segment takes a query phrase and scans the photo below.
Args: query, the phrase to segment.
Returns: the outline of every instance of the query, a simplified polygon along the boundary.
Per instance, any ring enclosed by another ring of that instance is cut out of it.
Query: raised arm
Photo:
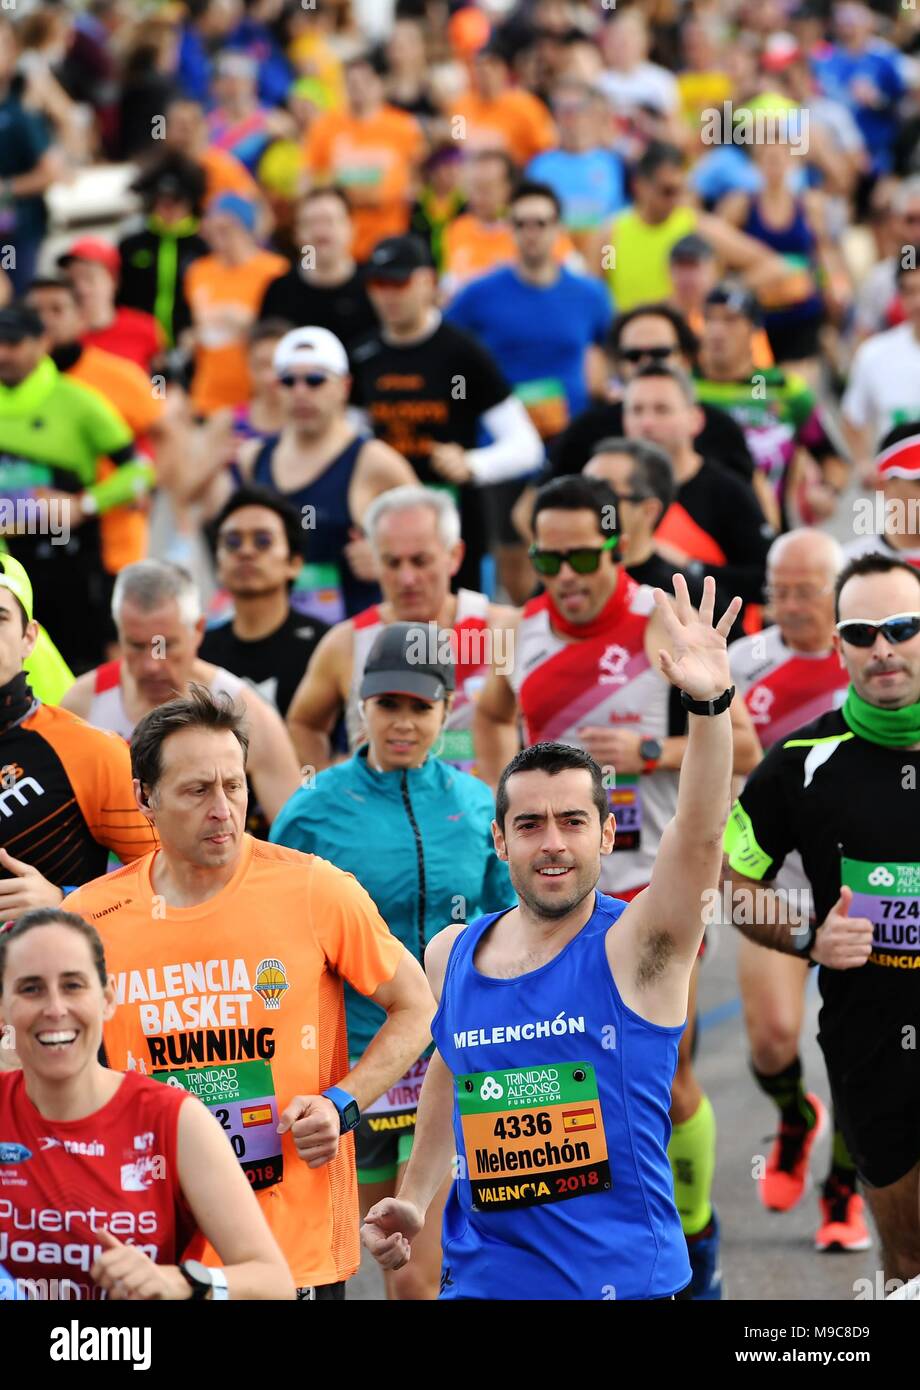
[[[723,836],[729,810],[733,753],[732,723],[727,709],[713,716],[689,713],[687,743],[681,768],[676,813],[663,834],[649,887],[635,899],[608,940],[608,957],[624,1001],[644,1017],[669,1027],[684,1021],[689,973],[703,933],[704,892],[719,886]],[[676,604],[673,608],[661,589],[654,592],[672,651],[662,650],[659,658],[664,675],[696,702],[717,700],[731,685],[726,639],[742,603],[735,597],[714,627],[715,581],[707,576],[698,619],[693,613],[684,576],[674,575]]]

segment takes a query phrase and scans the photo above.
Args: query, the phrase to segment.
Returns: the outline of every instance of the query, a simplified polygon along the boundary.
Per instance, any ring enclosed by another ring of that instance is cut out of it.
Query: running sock
[[[831,1164],[825,1184],[825,1196],[829,1186],[842,1187],[855,1191],[857,1178],[856,1168],[835,1117],[834,1124],[831,1157]]]
[[[760,1073],[751,1062],[752,1071],[756,1081],[763,1092],[770,1097],[780,1111],[782,1124],[792,1127],[804,1127],[807,1131],[814,1127],[817,1117],[814,1109],[806,1098],[802,1077],[801,1060],[797,1055],[791,1064],[781,1072],[771,1075]]]
[[[715,1167],[716,1139],[716,1127],[714,1113],[708,1097],[704,1095],[695,1113],[686,1121],[673,1127],[668,1152],[674,1180],[675,1200],[685,1236],[692,1237],[703,1232],[712,1220],[711,1191]]]

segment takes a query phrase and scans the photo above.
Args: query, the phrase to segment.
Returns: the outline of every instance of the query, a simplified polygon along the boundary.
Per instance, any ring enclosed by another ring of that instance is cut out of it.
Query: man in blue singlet
[[[649,886],[629,904],[596,893],[602,855],[611,853],[615,832],[600,768],[583,749],[541,742],[519,753],[504,770],[498,788],[493,833],[497,854],[508,863],[519,906],[444,930],[428,946],[425,965],[440,1004],[431,1029],[437,1047],[421,1093],[415,1146],[399,1195],[371,1208],[362,1231],[364,1242],[385,1269],[408,1262],[428,1205],[453,1160],[457,1177],[444,1215],[442,1297],[453,1299],[671,1299],[687,1295],[691,1274],[668,1158],[670,1090],[686,1015],[690,974],[702,936],[705,893],[720,883],[720,833],[727,820],[732,760],[730,677],[725,639],[742,603],[737,597],[713,626],[714,582],[708,577],[698,619],[691,608],[684,579],[675,575],[676,607],[656,589],[667,641],[659,662],[691,715],[675,816],[664,831]]]

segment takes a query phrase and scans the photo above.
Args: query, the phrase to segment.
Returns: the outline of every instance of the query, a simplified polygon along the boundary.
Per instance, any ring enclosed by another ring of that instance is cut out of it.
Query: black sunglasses
[[[299,383],[303,383],[311,389],[317,389],[326,383],[330,378],[326,374],[318,373],[309,373],[301,375],[286,373],[277,378],[284,389],[292,389]]]
[[[602,546],[594,548],[588,547],[581,547],[565,551],[541,550],[535,544],[530,546],[529,555],[532,563],[538,574],[552,577],[559,574],[563,562],[567,562],[575,573],[582,575],[594,573],[598,570],[602,553],[615,547],[619,539],[618,533],[612,533]]]
[[[622,359],[632,364],[637,364],[644,359],[649,359],[653,361],[663,361],[676,353],[680,349],[675,345],[672,346],[640,347],[620,350],[619,355]]]
[[[853,646],[866,649],[873,646],[880,631],[890,644],[897,645],[910,640],[920,634],[920,613],[906,613],[895,615],[883,621],[862,620],[854,619],[837,622],[836,629],[842,640]]]

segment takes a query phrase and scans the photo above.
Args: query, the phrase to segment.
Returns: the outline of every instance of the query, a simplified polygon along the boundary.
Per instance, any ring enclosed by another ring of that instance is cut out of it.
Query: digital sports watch
[[[340,1087],[333,1086],[321,1093],[333,1103],[339,1115],[340,1121],[340,1133],[344,1134],[356,1129],[360,1122],[361,1114],[358,1104],[354,1097]]]

